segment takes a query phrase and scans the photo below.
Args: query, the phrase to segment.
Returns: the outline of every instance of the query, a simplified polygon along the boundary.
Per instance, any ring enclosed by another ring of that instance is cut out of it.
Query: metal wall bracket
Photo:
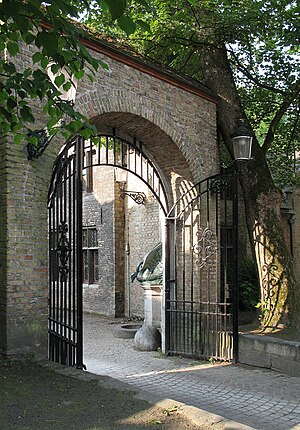
[[[126,195],[132,198],[136,203],[140,205],[145,203],[146,196],[143,192],[131,191],[126,190],[122,190],[121,195],[124,199],[125,195]]]

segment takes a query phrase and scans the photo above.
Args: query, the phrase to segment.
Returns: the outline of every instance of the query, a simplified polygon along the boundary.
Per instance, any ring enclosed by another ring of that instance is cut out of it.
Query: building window
[[[84,283],[92,284],[99,282],[99,259],[98,244],[97,231],[95,227],[84,227],[83,230],[83,279]]]

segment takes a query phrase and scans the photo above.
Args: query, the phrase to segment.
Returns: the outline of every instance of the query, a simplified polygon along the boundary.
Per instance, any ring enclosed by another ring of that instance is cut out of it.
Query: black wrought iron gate
[[[83,359],[82,336],[83,329],[82,314],[82,177],[82,138],[76,138],[64,147],[56,162],[49,191],[48,205],[49,215],[49,307],[48,330],[49,360],[67,365],[75,365],[84,368]]]
[[[99,135],[96,142],[77,137],[70,141],[64,146],[57,159],[54,169],[48,195],[49,243],[49,306],[48,329],[49,360],[70,366],[75,365],[80,368],[84,368],[83,359],[83,275],[82,224],[82,173],[86,169],[102,165],[117,167],[131,172],[147,185],[165,213],[167,213],[167,196],[160,173],[145,153],[141,142],[135,139],[127,140],[116,136],[114,129],[111,134],[105,134]]]
[[[144,153],[142,144],[133,139],[131,143],[113,135],[100,135],[97,145],[78,137],[68,142],[63,148],[57,159],[54,169],[48,197],[49,221],[49,360],[68,365],[83,368],[83,295],[82,208],[82,171],[91,167],[102,164],[121,168],[130,171],[146,183],[160,204],[166,216],[165,282],[165,303],[166,351],[170,353],[222,360],[237,360],[238,353],[237,336],[238,319],[237,260],[237,194],[236,175],[234,171],[211,177],[199,183],[183,194],[168,212],[167,207],[167,197],[163,182],[157,169]]]
[[[201,358],[221,360],[237,360],[238,348],[237,342],[238,316],[237,265],[237,187],[235,171],[231,171],[204,180],[182,195],[167,215],[166,268],[166,351],[172,354],[179,354]]]

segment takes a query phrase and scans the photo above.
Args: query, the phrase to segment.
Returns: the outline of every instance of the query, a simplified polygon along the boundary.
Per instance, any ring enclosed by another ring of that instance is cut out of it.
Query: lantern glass
[[[123,184],[125,184],[127,180],[127,171],[123,169],[117,168],[115,170],[115,176],[116,182]]]
[[[47,69],[47,73],[50,79],[53,84],[61,93],[62,94],[58,97],[63,101],[74,102],[75,100],[76,93],[78,84],[78,79],[73,75],[70,72],[66,67],[61,68],[55,73],[53,73],[52,68],[52,67],[56,63],[52,62],[48,64]],[[57,77],[61,75],[62,73],[64,76],[64,83],[62,86],[58,87],[55,83],[56,76]],[[63,87],[64,84],[70,82],[71,82],[71,87],[67,90],[66,91]]]
[[[233,145],[234,156],[235,160],[250,160],[251,158],[252,144],[252,140],[253,138],[249,136],[237,136],[232,139]]]

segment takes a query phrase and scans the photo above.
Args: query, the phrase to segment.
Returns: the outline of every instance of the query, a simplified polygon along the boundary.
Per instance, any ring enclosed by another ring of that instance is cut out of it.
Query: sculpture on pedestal
[[[150,284],[161,285],[163,280],[163,275],[162,252],[162,244],[160,241],[142,260],[137,267],[135,272],[131,276],[131,281],[132,283],[135,279],[143,285],[144,283]]]
[[[135,347],[140,350],[148,351],[155,350],[160,347],[161,341],[160,331],[161,327],[161,289],[163,281],[162,243],[160,241],[142,260],[137,267],[135,272],[131,276],[132,283],[136,279],[141,285],[144,290],[144,311],[145,317],[143,326],[136,333],[134,340]]]

